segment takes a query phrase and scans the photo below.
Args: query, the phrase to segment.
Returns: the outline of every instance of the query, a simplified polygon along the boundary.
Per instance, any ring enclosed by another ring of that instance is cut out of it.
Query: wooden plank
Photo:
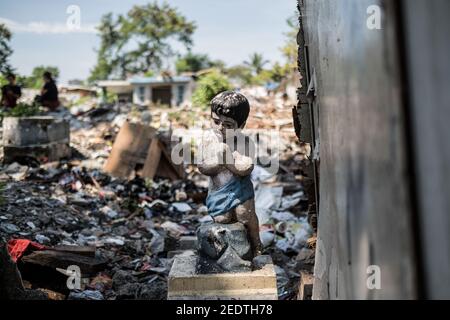
[[[59,268],[62,269],[66,269],[70,266],[75,265],[79,267],[83,275],[85,274],[87,275],[94,274],[104,269],[106,265],[106,261],[98,258],[94,258],[82,255],[65,252],[61,252],[52,250],[45,250],[41,251],[36,251],[22,258],[23,265],[36,265],[53,269]]]
[[[156,137],[152,139],[145,162],[144,163],[144,167],[142,172],[142,176],[151,179],[153,179],[156,173],[160,163],[160,160],[162,152],[159,141]]]
[[[62,246],[57,246],[49,249],[54,251],[70,253],[86,256],[89,257],[95,257],[96,247],[94,246],[78,246],[60,245]]]
[[[168,178],[172,180],[183,179],[184,177],[184,167],[181,163],[181,165],[176,165],[172,162],[170,153],[164,145],[160,142],[160,144],[162,152],[162,156],[160,162],[160,166],[157,171],[159,176]]]
[[[313,286],[314,278],[313,274],[305,271],[300,271],[300,280],[299,284],[298,297],[297,295],[298,300],[311,300],[312,298]]]

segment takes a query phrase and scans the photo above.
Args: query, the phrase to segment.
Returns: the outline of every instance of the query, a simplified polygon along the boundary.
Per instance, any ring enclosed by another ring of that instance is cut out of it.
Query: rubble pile
[[[118,133],[125,121],[142,123],[156,128],[162,136],[172,129],[189,125],[191,120],[202,121],[208,125],[209,111],[184,107],[177,109],[151,109],[124,104],[112,105],[100,105],[92,101],[82,105],[76,105],[70,109],[62,109],[48,115],[70,120],[72,157],[61,161],[39,164],[22,161],[3,165],[0,169],[0,240],[28,239],[50,250],[60,247],[79,248],[84,254],[70,250],[58,257],[44,251],[39,254],[27,252],[18,262],[26,287],[42,290],[52,299],[100,300],[107,299],[166,299],[166,282],[173,258],[170,252],[180,249],[179,241],[182,236],[194,236],[200,224],[211,220],[204,204],[207,193],[208,180],[193,166],[186,167],[186,179],[172,180],[159,178],[145,179],[136,174],[128,179],[112,177],[102,170]],[[281,98],[254,95],[247,93],[254,108],[249,123],[254,128],[268,127],[282,129],[283,149],[279,174],[271,175],[258,165],[252,175],[256,196],[256,208],[261,226],[261,236],[265,253],[271,254],[276,266],[280,299],[295,299],[301,270],[311,272],[314,261],[313,232],[306,221],[307,200],[303,192],[301,166],[309,153],[308,148],[297,143],[292,125],[290,109],[285,107]],[[57,290],[55,285],[27,277],[26,266],[53,267],[52,261],[85,261],[87,251],[95,267],[92,274],[82,275],[81,287],[74,290]]]

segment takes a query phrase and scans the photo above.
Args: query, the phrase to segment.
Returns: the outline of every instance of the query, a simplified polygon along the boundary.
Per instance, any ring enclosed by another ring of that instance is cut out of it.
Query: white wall
[[[148,84],[137,85],[136,83],[133,90],[133,103],[137,104],[148,105],[152,103],[152,88],[160,86],[160,84],[156,85]],[[172,106],[179,106],[178,101],[178,89],[180,86],[184,86],[184,91],[183,98],[181,104],[189,104],[191,99],[194,86],[194,82],[192,81],[188,83],[181,83],[183,84],[177,83],[171,85],[171,91],[172,97],[171,102]],[[140,90],[141,87],[145,87],[144,99],[141,99]]]

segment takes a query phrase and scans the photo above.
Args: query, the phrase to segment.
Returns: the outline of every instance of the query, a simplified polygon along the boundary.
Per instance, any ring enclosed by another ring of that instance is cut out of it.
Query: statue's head
[[[215,131],[220,132],[224,137],[227,130],[236,130],[244,128],[250,111],[250,106],[246,97],[238,92],[232,91],[226,91],[219,94],[212,99],[210,103],[212,122],[212,127]]]

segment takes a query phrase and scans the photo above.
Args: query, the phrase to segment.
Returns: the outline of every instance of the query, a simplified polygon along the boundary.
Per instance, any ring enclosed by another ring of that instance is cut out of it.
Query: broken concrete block
[[[192,250],[172,250],[174,251],[169,251],[167,254],[167,258],[171,259],[178,255],[187,256],[192,256],[196,254],[196,251]]]
[[[254,269],[261,269],[265,266],[272,263],[272,258],[268,255],[259,255],[254,258],[252,262],[252,265]]]
[[[238,256],[246,260],[251,260],[251,249],[248,241],[246,228],[242,223],[228,224],[220,224],[214,223],[212,224],[205,224],[200,226],[197,231],[198,245],[200,254],[204,254],[213,259],[219,259],[226,249],[229,246],[235,250]]]
[[[3,145],[24,146],[47,144],[56,142],[69,144],[70,140],[70,127],[69,122],[63,119],[58,119],[51,117],[7,117],[3,119]]]
[[[184,256],[176,255],[168,279],[168,300],[229,300],[233,299],[242,300],[275,300],[278,298],[277,293],[276,276],[272,262],[266,265],[259,270],[248,272],[229,272],[214,274],[198,274],[197,267],[200,258],[196,256]]]
[[[196,250],[197,248],[198,243],[197,238],[196,236],[182,236],[179,241],[179,250]]]
[[[251,271],[251,262],[249,261],[243,260],[231,246],[228,246],[225,251],[220,257],[217,261],[217,264],[224,270],[231,272],[247,271]]]
[[[41,163],[56,161],[65,158],[70,158],[71,153],[71,149],[68,143],[51,143],[47,144],[28,146],[22,146],[4,145],[3,149],[4,151],[4,163],[12,163],[18,161],[21,159],[34,159]]]
[[[46,162],[57,161],[63,158],[67,158],[71,156],[70,139],[70,127],[68,121],[51,117],[8,117],[3,120],[3,133],[4,163],[11,163],[23,159],[34,159],[40,162]]]

